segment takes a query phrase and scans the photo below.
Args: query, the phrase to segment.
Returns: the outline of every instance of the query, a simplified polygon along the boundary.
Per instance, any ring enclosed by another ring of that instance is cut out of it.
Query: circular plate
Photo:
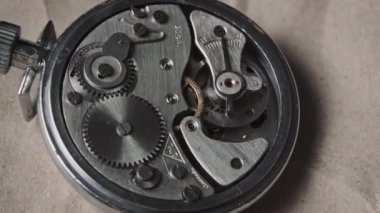
[[[87,13],[70,26],[62,36],[51,53],[46,70],[42,75],[39,103],[39,114],[44,134],[52,156],[65,174],[78,186],[105,204],[124,211],[136,212],[173,212],[173,208],[178,212],[225,212],[241,210],[249,206],[259,199],[274,183],[283,171],[293,151],[298,131],[299,119],[299,100],[295,81],[288,63],[277,47],[265,33],[245,16],[237,11],[217,1],[191,0],[145,0],[135,1],[115,0],[105,2]],[[108,18],[133,6],[149,4],[179,4],[184,7],[203,10],[220,18],[228,17],[229,23],[243,30],[258,52],[258,56],[265,66],[266,71],[270,77],[269,81],[279,83],[273,84],[277,97],[279,121],[277,133],[274,141],[265,157],[257,168],[238,183],[226,190],[191,204],[180,201],[172,201],[148,198],[122,188],[105,178],[90,165],[77,150],[67,130],[62,112],[61,95],[61,88],[65,72],[71,56],[84,37],[93,29]]]

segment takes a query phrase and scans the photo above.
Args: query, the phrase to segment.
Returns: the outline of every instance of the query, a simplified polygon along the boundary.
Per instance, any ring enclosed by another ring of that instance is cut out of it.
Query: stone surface
[[[380,1],[376,0],[318,0],[288,0],[284,1],[272,0],[226,0],[231,5],[255,20],[275,41],[287,56],[298,80],[303,114],[299,141],[293,158],[283,177],[261,201],[247,212],[293,213],[347,212],[380,213],[380,132],[378,128],[380,124],[380,45]],[[16,95],[22,72],[13,69],[7,76],[0,76],[0,212],[55,212],[59,213],[84,212],[104,212],[84,198],[65,180],[52,161],[44,145],[37,122],[25,123],[22,118]],[[0,0],[0,19],[17,23],[23,27],[23,37],[34,41],[47,20],[52,19],[56,24],[58,33],[62,33],[67,26],[84,12],[101,1],[97,0],[66,1],[52,0],[27,0]]]

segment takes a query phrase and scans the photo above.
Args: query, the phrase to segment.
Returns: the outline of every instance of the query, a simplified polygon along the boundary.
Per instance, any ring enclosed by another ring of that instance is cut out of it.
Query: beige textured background
[[[302,100],[303,112],[301,134],[295,154],[286,173],[267,196],[248,212],[299,213],[380,213],[380,133],[378,129],[380,120],[380,0],[232,0],[227,2],[248,15],[264,28],[279,45],[288,57],[298,81]],[[6,76],[0,76],[0,212],[30,212],[34,213],[45,212],[70,213],[75,212],[102,212],[80,196],[65,180],[53,163],[43,143],[37,121],[26,123],[22,120],[16,96],[17,89],[22,72],[14,70]],[[60,33],[81,14],[101,0],[0,0],[0,19],[17,23],[23,27],[23,37],[34,41],[47,20],[52,19]]]

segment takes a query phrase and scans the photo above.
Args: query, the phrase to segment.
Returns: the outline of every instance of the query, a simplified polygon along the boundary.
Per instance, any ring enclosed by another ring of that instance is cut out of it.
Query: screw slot
[[[160,65],[161,69],[165,71],[169,71],[173,68],[174,64],[172,60],[168,58],[165,58],[160,61]]]
[[[142,181],[148,181],[153,179],[154,177],[154,172],[152,168],[148,166],[144,165],[143,165],[139,167],[138,167],[137,171],[137,175],[136,173],[138,179]]]
[[[80,105],[78,104],[82,103],[83,99],[82,95],[76,92],[70,92],[69,94],[68,92],[67,98],[69,102],[73,105]]]
[[[153,14],[153,16],[156,22],[160,24],[164,24],[168,22],[169,17],[164,11],[158,10],[159,11],[155,11]]]
[[[226,33],[227,33],[225,28],[222,26],[219,25],[214,28],[214,32],[217,37],[221,37],[221,38],[225,37]]]
[[[128,123],[126,122],[122,122],[124,123],[120,123],[116,128],[117,134],[121,137],[125,137],[131,134],[132,130],[132,126]]]
[[[144,18],[146,18],[148,14],[147,13],[147,12],[144,7],[132,7],[131,9],[134,16],[141,19]]]
[[[171,175],[175,178],[181,180],[179,179],[184,179],[187,174],[187,169],[183,166],[179,164],[175,164],[175,165],[171,167],[170,172]]]
[[[103,79],[109,77],[110,77],[114,74],[115,70],[114,71],[113,67],[108,64],[100,64],[98,70],[98,77],[99,79]]]
[[[185,124],[187,130],[193,132],[197,130],[198,126],[198,125],[195,121],[191,120],[187,122],[186,125]]]
[[[202,195],[202,192],[198,187],[194,186],[190,186],[192,185],[185,187],[182,192],[182,195],[183,199],[187,202],[194,202],[200,199]]]
[[[133,26],[133,30],[135,34],[135,35],[141,38],[145,37],[149,34],[149,30],[148,27],[141,23],[138,23]]]
[[[166,97],[166,101],[167,103],[172,105],[177,103],[179,99],[178,96],[178,95],[170,93],[170,95],[169,93]]]
[[[238,158],[235,158],[231,160],[231,167],[238,170],[239,169],[241,169],[243,165],[243,161],[242,160]]]

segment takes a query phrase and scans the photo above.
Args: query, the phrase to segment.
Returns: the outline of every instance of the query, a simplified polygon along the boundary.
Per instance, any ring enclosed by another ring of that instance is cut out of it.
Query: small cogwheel
[[[70,68],[70,76],[76,79],[84,90],[91,96],[97,98],[101,98],[109,96],[111,97],[122,94],[130,92],[131,89],[136,81],[137,73],[137,67],[135,62],[133,59],[129,59],[123,62],[118,64],[118,61],[110,56],[102,56],[102,43],[94,43],[83,47],[74,54]],[[92,68],[92,64],[98,60],[101,61],[108,60],[109,63],[115,67],[120,67],[119,76],[117,76],[113,79],[104,79],[99,76],[93,76],[94,74],[91,70]],[[90,71],[86,73],[86,69]]]
[[[184,80],[184,88],[190,88],[192,91],[193,92],[196,103],[196,104],[197,105],[190,109],[193,111],[194,111],[195,115],[194,116],[198,118],[200,118],[202,115],[204,111],[205,107],[205,97],[203,92],[201,88],[195,81],[190,78],[186,77]]]

